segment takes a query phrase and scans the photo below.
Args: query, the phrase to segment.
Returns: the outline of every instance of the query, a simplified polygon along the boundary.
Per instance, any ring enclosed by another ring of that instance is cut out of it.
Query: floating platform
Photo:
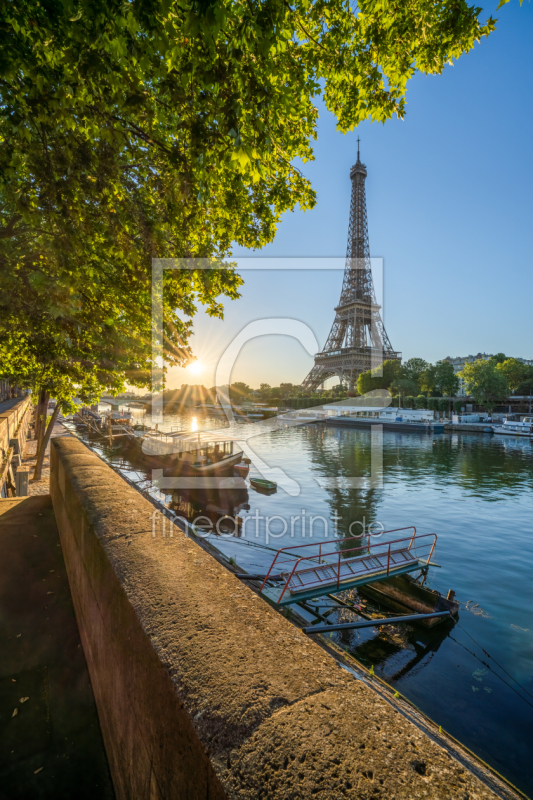
[[[337,540],[335,549],[331,549],[332,545],[320,543],[307,544],[279,550],[274,559],[260,589],[262,594],[277,605],[286,605],[300,602],[338,591],[342,591],[389,579],[393,577],[439,565],[431,561],[437,538],[435,534],[416,535],[416,528],[406,528],[385,532],[384,536],[406,530],[414,531],[411,536],[375,544],[353,546],[354,538]]]

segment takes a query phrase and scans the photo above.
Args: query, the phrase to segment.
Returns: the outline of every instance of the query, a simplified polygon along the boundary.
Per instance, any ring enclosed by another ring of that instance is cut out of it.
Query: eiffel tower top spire
[[[367,169],[360,159],[360,141],[358,137],[357,161],[350,169],[350,178],[352,183],[346,260],[340,300],[335,310],[335,320],[323,350],[315,356],[315,365],[303,383],[303,387],[315,389],[328,378],[336,375],[352,389],[360,373],[379,365],[386,359],[400,359],[401,355],[393,349],[385,329],[375,295],[371,268],[365,186]]]
[[[360,157],[360,140],[358,137],[357,141],[358,145],[357,146],[357,161],[352,167],[350,171],[350,176],[352,180],[356,172],[361,173],[366,179],[367,175],[367,170],[365,165],[361,162]]]

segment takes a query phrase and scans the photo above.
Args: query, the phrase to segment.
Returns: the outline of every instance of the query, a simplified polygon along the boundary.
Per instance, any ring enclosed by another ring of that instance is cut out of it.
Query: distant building
[[[449,362],[454,366],[454,373],[457,373],[461,371],[466,363],[471,363],[478,360],[488,360],[493,357],[494,354],[479,353],[476,355],[470,355],[463,357],[447,357],[441,360]],[[459,378],[460,383],[457,395],[459,397],[467,396],[464,387],[464,382],[462,378]],[[533,359],[526,359],[517,357],[517,360],[528,365],[533,366]]]

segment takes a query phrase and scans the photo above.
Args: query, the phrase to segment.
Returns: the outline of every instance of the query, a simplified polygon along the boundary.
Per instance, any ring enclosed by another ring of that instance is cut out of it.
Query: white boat
[[[365,407],[357,404],[354,400],[349,399],[335,404],[327,404],[323,406],[329,416],[325,420],[328,424],[355,426],[371,426],[377,424],[388,430],[421,431],[437,433],[444,432],[445,422],[434,421],[434,411],[421,409],[406,409],[398,407],[387,407],[369,406]]]
[[[493,427],[495,434],[500,434],[531,437],[533,436],[533,416],[526,416],[520,421],[504,419],[503,425]]]

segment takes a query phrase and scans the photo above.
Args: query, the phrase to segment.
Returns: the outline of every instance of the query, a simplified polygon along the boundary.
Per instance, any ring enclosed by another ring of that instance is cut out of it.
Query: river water
[[[428,434],[383,432],[382,486],[350,486],[349,478],[369,479],[371,472],[371,432],[316,423],[271,432],[253,439],[253,450],[268,466],[281,468],[300,485],[299,495],[281,490],[269,497],[248,488],[228,510],[221,501],[218,513],[236,514],[243,522],[239,535],[211,535],[213,544],[249,572],[266,571],[277,548],[310,542],[309,516],[314,516],[313,541],[323,537],[327,525],[328,542],[334,542],[335,530],[340,538],[363,529],[377,532],[416,524],[417,534],[437,533],[436,559],[441,569],[430,569],[429,584],[443,593],[453,589],[462,606],[457,625],[428,631],[397,625],[394,632],[378,628],[331,634],[358,659],[418,706],[421,710],[529,795],[533,790],[533,447],[527,439],[477,434]],[[185,414],[166,418],[160,428],[178,426],[186,430],[221,426],[218,421]],[[123,459],[96,445],[105,456],[119,464],[132,478],[143,479]],[[193,504],[190,509],[202,514],[201,504]],[[252,464],[250,476],[260,476]]]

